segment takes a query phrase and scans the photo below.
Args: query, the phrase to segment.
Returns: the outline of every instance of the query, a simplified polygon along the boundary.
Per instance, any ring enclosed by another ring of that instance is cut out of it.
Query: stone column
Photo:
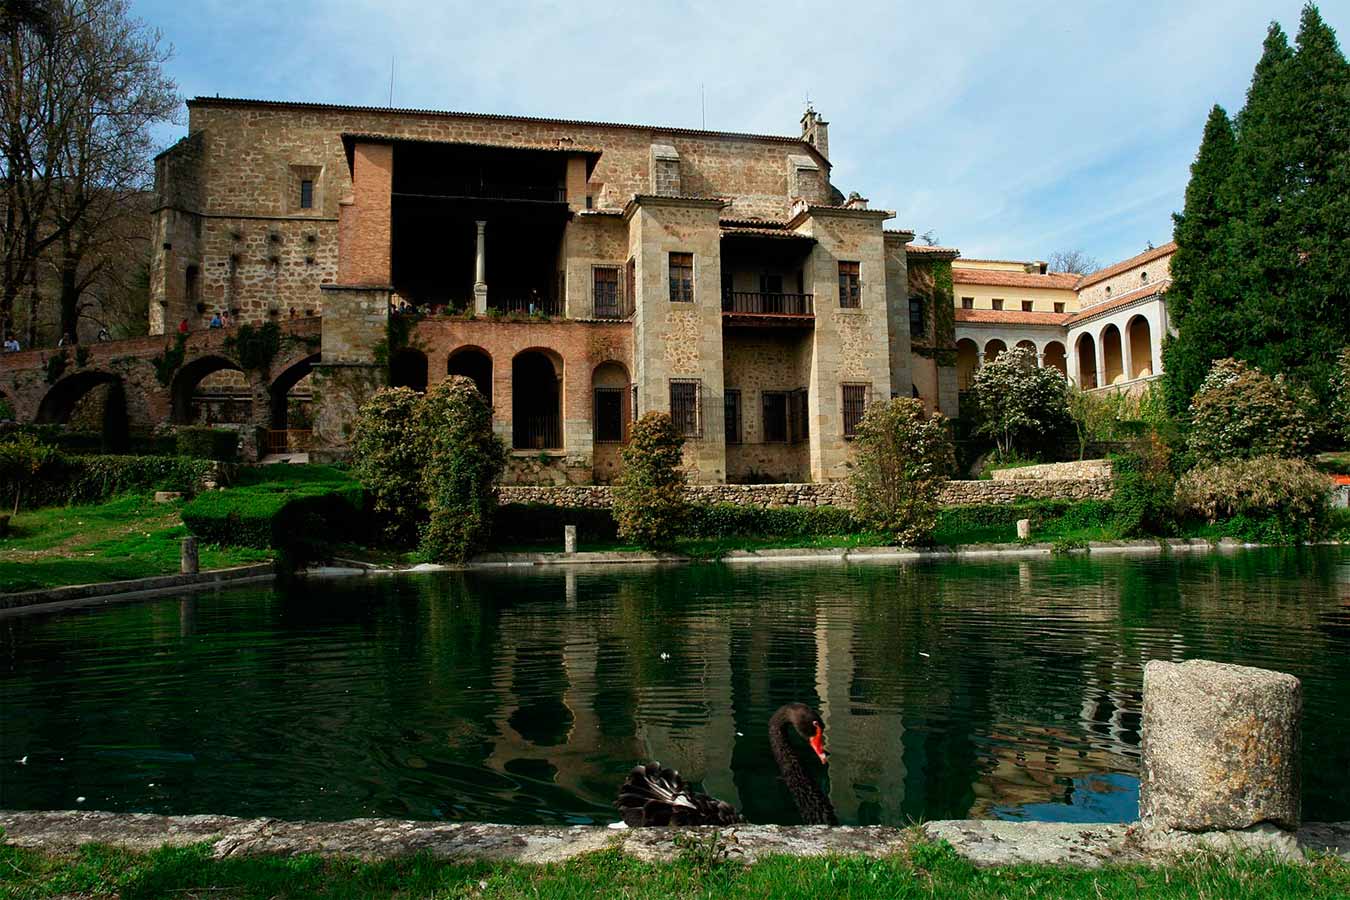
[[[476,241],[476,262],[474,291],[475,301],[475,314],[480,315],[485,315],[487,311],[487,286],[485,278],[485,221],[476,221],[477,230]]]
[[[1131,342],[1131,338],[1128,327],[1120,333],[1122,337],[1121,345],[1122,363],[1124,379],[1127,382],[1134,380],[1134,365]]]
[[[197,539],[193,537],[182,538],[180,549],[180,573],[185,574],[199,574],[199,551]]]
[[[1037,351],[1037,368],[1045,368],[1045,353],[1042,351]]]
[[[1096,375],[1096,387],[1100,388],[1106,386],[1105,353],[1104,341],[1095,339],[1094,344]]]
[[[1268,823],[1293,831],[1300,825],[1300,730],[1302,707],[1301,684],[1293,675],[1196,659],[1178,664],[1155,660],[1145,666],[1143,694],[1140,822],[1148,829],[1194,832],[1237,830]]]

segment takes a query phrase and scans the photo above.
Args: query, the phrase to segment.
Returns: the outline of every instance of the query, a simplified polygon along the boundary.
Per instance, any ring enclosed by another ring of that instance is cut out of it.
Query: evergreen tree
[[[1305,383],[1324,404],[1330,397],[1329,379],[1336,352],[1350,341],[1350,103],[1350,68],[1331,30],[1311,3],[1303,9],[1299,32],[1293,49],[1278,24],[1271,25],[1243,107],[1228,130],[1220,109],[1212,111],[1186,194],[1186,209],[1177,219],[1173,285],[1169,293],[1169,311],[1178,334],[1167,343],[1164,356],[1169,404],[1178,413],[1186,408],[1213,360],[1230,356]]]
[[[1184,212],[1174,215],[1177,250],[1171,262],[1172,286],[1168,294],[1168,315],[1179,336],[1165,338],[1163,356],[1168,402],[1173,415],[1184,413],[1208,371],[1213,352],[1223,357],[1228,345],[1222,329],[1222,312],[1230,308],[1234,297],[1229,291],[1230,284],[1213,262],[1227,254],[1229,211],[1224,205],[1227,181],[1232,171],[1235,143],[1232,123],[1223,107],[1215,105],[1211,111],[1186,191]]]

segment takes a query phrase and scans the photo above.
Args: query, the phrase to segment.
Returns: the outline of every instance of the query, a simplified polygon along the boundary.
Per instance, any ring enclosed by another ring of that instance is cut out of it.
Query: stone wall
[[[840,482],[819,483],[750,485],[721,484],[691,485],[688,491],[689,502],[704,504],[726,503],[766,508],[830,506],[851,507],[852,501],[848,485]],[[944,487],[939,498],[943,505],[1005,504],[1025,500],[1073,500],[1108,499],[1111,493],[1111,482],[1102,480],[998,482],[984,481],[950,481]],[[500,502],[507,503],[540,504],[601,509],[608,508],[613,500],[609,486],[534,487],[502,486],[498,491]]]
[[[1112,476],[1112,463],[1105,459],[1082,460],[994,470],[992,476],[995,481],[1051,481],[1110,480]]]

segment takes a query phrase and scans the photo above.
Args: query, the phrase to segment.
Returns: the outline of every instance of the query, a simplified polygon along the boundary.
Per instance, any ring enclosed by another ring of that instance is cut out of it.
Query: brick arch
[[[182,365],[174,375],[169,388],[171,408],[170,421],[174,424],[190,424],[192,420],[191,404],[193,395],[201,381],[210,375],[222,371],[243,371],[237,361],[223,354],[210,353],[200,356]]]
[[[490,352],[478,345],[468,344],[457,347],[448,354],[446,375],[459,375],[470,378],[484,397],[491,409],[493,401],[493,377],[494,361]]]
[[[563,387],[565,370],[563,358],[557,351],[544,347],[529,347],[513,355],[511,374],[512,448],[521,450],[563,449]]]
[[[288,414],[287,397],[290,390],[302,379],[313,372],[314,366],[320,362],[322,356],[318,353],[312,353],[293,361],[272,378],[268,386],[269,412],[270,427],[277,430],[287,429],[287,418]]]

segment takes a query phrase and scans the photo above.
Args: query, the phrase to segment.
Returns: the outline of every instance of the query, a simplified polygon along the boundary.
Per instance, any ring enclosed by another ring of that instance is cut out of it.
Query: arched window
[[[512,404],[513,448],[527,450],[562,449],[561,392],[561,373],[548,354],[539,350],[528,350],[517,355],[512,362]]]

